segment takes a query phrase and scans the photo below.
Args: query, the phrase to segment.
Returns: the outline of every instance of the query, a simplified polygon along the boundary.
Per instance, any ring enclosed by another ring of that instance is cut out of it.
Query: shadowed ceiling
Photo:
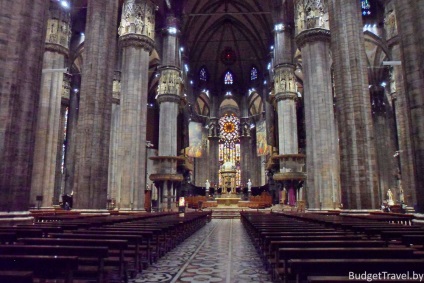
[[[191,73],[195,79],[201,67],[206,67],[208,74],[208,87],[213,95],[223,95],[230,88],[235,94],[246,92],[250,81],[250,69],[254,66],[259,70],[259,78],[263,77],[269,57],[270,49],[273,39],[272,31],[273,27],[271,12],[271,1],[245,0],[211,0],[199,1],[193,0],[185,1],[182,11],[182,25],[181,29],[182,35],[182,43],[188,51],[188,55]],[[224,73],[229,70],[234,74],[234,85],[225,87],[223,83]]]

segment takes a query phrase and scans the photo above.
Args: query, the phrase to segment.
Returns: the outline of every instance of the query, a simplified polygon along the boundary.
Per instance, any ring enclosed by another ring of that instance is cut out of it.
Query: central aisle
[[[161,282],[216,282],[235,283],[258,282],[264,283],[271,282],[270,278],[262,265],[261,260],[258,255],[242,225],[240,219],[213,219],[212,221],[158,261],[140,274],[134,279],[129,281],[132,283]]]

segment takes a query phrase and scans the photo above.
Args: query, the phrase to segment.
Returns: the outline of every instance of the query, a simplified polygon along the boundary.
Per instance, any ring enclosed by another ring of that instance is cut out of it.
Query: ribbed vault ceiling
[[[250,70],[253,65],[259,70],[259,76],[263,75],[269,58],[270,46],[272,42],[272,30],[271,1],[245,0],[187,0],[182,8],[182,42],[188,52],[190,67],[195,78],[201,67],[206,67],[209,77],[209,85],[211,89],[212,95],[222,95],[226,89],[223,84],[224,73],[228,70],[232,71],[235,79],[233,89],[234,93],[246,92],[250,78]],[[233,64],[225,64],[221,59],[224,49],[232,49],[235,59]]]

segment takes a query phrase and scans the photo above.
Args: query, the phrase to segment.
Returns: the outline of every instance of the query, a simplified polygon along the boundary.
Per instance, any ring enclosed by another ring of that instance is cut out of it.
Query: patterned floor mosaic
[[[249,282],[268,283],[272,283],[268,274],[264,269],[257,253],[250,241],[239,219],[213,219],[210,223],[197,232],[176,248],[147,269],[137,275],[135,279],[130,280],[130,283],[151,283],[155,282],[174,283],[190,282],[195,283],[221,282],[230,283],[245,283]]]

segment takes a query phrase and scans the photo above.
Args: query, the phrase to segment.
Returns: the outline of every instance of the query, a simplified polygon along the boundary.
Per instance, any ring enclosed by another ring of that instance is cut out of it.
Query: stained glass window
[[[235,143],[239,141],[239,131],[240,121],[238,117],[237,117],[233,114],[230,115],[226,114],[226,115],[222,117],[219,121],[220,129],[220,140],[226,147],[230,148],[234,148]]]
[[[207,81],[207,72],[205,67],[202,67],[200,70],[199,75],[199,79],[202,81]]]
[[[258,76],[258,72],[256,68],[254,67],[252,67],[251,72],[251,81],[256,80]]]
[[[369,0],[361,0],[361,6],[362,14],[363,16],[367,16],[371,14],[370,7],[371,9],[371,6],[369,2]]]
[[[236,186],[239,187],[240,185],[240,148],[239,137],[240,119],[233,114],[227,114],[219,119],[220,131],[219,157],[219,161],[221,165],[227,162],[230,162],[236,166]],[[221,176],[219,173],[219,184],[222,184]]]
[[[228,72],[226,73],[224,78],[224,82],[226,85],[230,85],[233,84],[233,76],[231,72],[230,71],[226,71]]]

